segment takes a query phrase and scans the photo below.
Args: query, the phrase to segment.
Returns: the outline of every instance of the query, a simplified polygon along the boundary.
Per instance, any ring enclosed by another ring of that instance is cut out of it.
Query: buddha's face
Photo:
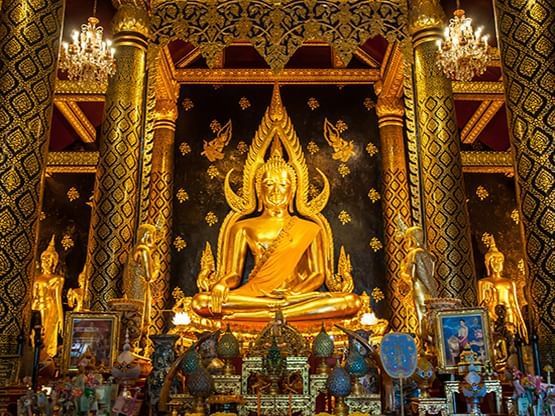
[[[287,208],[292,196],[292,187],[288,172],[284,169],[272,169],[262,175],[261,184],[261,194],[260,196],[263,206],[270,209],[287,209]]]
[[[43,272],[48,274],[48,273],[52,274],[53,273],[58,261],[55,255],[47,251],[46,251],[42,253],[41,258],[41,265]]]
[[[493,256],[490,261],[491,269],[493,273],[497,274],[501,274],[503,270],[504,257],[500,256]]]

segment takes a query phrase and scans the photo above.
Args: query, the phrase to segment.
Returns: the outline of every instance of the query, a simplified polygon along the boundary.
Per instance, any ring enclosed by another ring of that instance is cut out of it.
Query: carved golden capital
[[[175,100],[157,100],[154,115],[154,128],[169,128],[175,131],[175,124],[177,117],[177,106]]]
[[[112,26],[112,31],[116,42],[127,41],[131,42],[136,38],[127,34],[139,34],[146,39],[149,35],[149,16],[144,1],[120,0],[114,2],[114,4],[118,9],[113,19]],[[147,43],[143,40],[145,43],[145,48]]]
[[[413,37],[417,38],[419,33],[441,28],[445,21],[445,14],[438,0],[412,0],[409,9],[409,30]]]
[[[395,97],[383,96],[379,95],[378,98],[376,108],[376,113],[378,117],[378,121],[379,127],[387,125],[398,125],[402,126],[403,124],[404,107],[401,98]]]

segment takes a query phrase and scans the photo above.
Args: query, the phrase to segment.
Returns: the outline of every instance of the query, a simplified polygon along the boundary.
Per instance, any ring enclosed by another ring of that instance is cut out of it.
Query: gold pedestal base
[[[343,397],[338,397],[337,396],[333,414],[337,416],[348,416],[349,412],[349,408],[345,402]]]

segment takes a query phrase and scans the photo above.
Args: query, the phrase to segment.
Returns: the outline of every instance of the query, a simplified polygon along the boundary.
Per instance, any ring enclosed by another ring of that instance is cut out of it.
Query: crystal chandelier
[[[88,18],[88,23],[81,26],[81,32],[73,31],[71,45],[63,41],[59,65],[61,71],[67,72],[69,80],[79,80],[81,81],[107,83],[109,77],[115,73],[115,61],[114,56],[115,50],[111,46],[111,41],[107,40],[103,41],[103,28],[98,25],[99,19],[95,17],[96,11],[96,0],[95,0],[93,10],[93,16]]]
[[[490,56],[488,52],[488,35],[481,36],[482,28],[473,31],[471,19],[465,16],[465,11],[460,8],[459,1],[457,1],[457,9],[453,12],[454,16],[449,22],[449,26],[445,28],[444,36],[444,40],[438,40],[438,59],[437,64],[447,77],[453,80],[462,81],[469,81],[474,77],[480,75],[485,71],[487,64],[490,60]]]

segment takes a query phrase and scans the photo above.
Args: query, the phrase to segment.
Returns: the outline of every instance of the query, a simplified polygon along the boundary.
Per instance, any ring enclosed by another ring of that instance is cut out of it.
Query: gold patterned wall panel
[[[462,167],[459,138],[454,111],[454,103],[450,82],[440,73],[435,64],[435,60],[437,47],[432,37],[419,42],[415,48],[415,80],[417,101],[416,112],[419,126],[421,175],[423,187],[425,220],[425,228],[429,246],[438,260],[437,264],[436,279],[440,296],[461,298],[464,305],[474,305],[476,301],[476,293],[468,214],[462,174]]]
[[[108,310],[108,300],[118,297],[121,291],[121,279],[128,252],[132,244],[138,218],[138,202],[140,154],[142,147],[144,97],[145,93],[146,39],[139,31],[141,19],[133,19],[133,12],[141,16],[141,9],[122,7],[114,19],[116,28],[126,30],[115,35],[114,42],[117,49],[117,71],[108,86],[99,152],[99,162],[96,179],[90,237],[87,262],[90,266],[90,278],[91,310]],[[136,27],[137,32],[131,33],[126,21],[133,23]]]
[[[525,233],[527,260],[530,282],[530,299],[537,316],[537,328],[544,350],[544,360],[553,362],[555,358],[555,210],[555,108],[553,98],[553,91],[555,83],[553,31],[555,20],[552,3],[545,0],[521,0],[515,1],[497,0],[498,22],[510,137],[515,154],[517,184],[520,196],[521,217]]]
[[[155,43],[163,43],[175,38],[183,38],[198,47],[210,67],[217,66],[222,50],[234,41],[249,40],[274,71],[282,69],[293,54],[306,40],[322,40],[331,44],[341,61],[348,64],[356,48],[372,36],[381,35],[391,41],[405,38],[407,23],[406,2],[401,0],[389,0],[366,2],[354,0],[289,0],[277,2],[269,0],[250,1],[246,0],[219,0],[207,1],[194,0],[190,1],[160,1],[155,3],[151,28]]]
[[[40,207],[41,178],[46,164],[47,138],[49,134],[57,55],[63,14],[63,0],[5,0],[0,15],[0,219],[0,336],[0,355],[17,354],[17,338],[22,330],[29,303],[30,277],[33,271],[33,261]],[[5,361],[0,362],[9,377],[15,367],[4,368]],[[2,379],[0,385],[10,380]]]
[[[0,332],[18,333],[21,315],[16,313],[25,303],[32,263],[39,204],[39,191],[42,171],[45,165],[47,139],[49,131],[57,53],[63,10],[63,1],[5,1],[0,18],[0,50],[0,133],[1,139],[0,168],[0,273],[3,291],[7,296],[2,298],[4,310]]]

